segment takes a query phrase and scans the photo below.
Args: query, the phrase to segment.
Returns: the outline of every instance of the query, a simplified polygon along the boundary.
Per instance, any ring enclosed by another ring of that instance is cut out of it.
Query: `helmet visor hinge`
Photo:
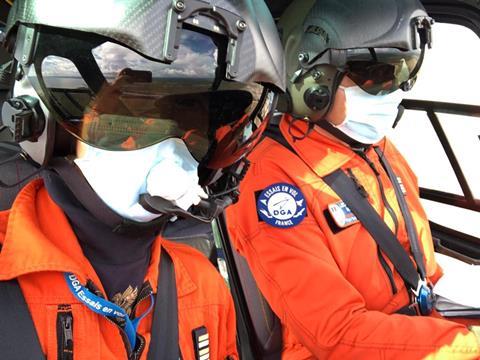
[[[240,56],[240,51],[243,35],[248,26],[245,20],[239,16],[226,10],[199,0],[173,0],[172,5],[168,13],[163,52],[163,57],[166,62],[174,62],[177,57],[177,53],[179,46],[180,36],[180,32],[184,23],[197,28],[228,36],[228,42],[226,64],[226,78],[231,79],[238,77]],[[211,22],[202,20],[202,16],[214,19],[216,24],[212,26]]]
[[[15,57],[21,65],[29,65],[32,61],[35,46],[36,30],[32,27],[28,27],[24,25],[20,25],[17,37],[17,40],[15,50]]]
[[[417,17],[415,20],[415,26],[419,35],[420,39],[420,46],[421,52],[420,57],[415,67],[411,72],[409,79],[400,85],[400,88],[404,91],[408,91],[412,89],[416,81],[416,77],[423,63],[425,53],[426,45],[430,49],[432,46],[432,25],[434,24],[434,20],[429,17]]]
[[[414,20],[415,22],[415,26],[420,38],[420,46],[415,46],[416,48],[420,47],[421,48],[428,46],[428,48],[432,48],[432,25],[434,24],[434,20],[432,18],[428,17],[418,17]]]

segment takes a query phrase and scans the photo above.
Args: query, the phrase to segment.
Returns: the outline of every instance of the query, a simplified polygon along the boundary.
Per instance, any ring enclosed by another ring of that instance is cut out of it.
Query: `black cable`
[[[13,152],[14,154],[1,161],[0,162],[0,166],[4,166],[10,163],[20,160],[26,161],[32,163],[38,169],[29,175],[23,178],[19,181],[13,184],[7,184],[0,180],[0,188],[8,189],[13,188],[38,175],[42,172],[44,168],[39,166],[35,163],[30,158],[23,150],[19,145],[13,142],[0,141],[0,151],[7,152]]]
[[[0,166],[5,165],[12,162],[17,161],[15,160],[26,159],[21,155],[23,154],[13,154],[15,155],[11,156],[4,160],[0,161]]]
[[[40,168],[31,174],[17,182],[13,184],[7,184],[0,180],[0,188],[8,189],[11,188],[15,187],[36,176],[40,174],[44,169],[42,166],[41,168]]]

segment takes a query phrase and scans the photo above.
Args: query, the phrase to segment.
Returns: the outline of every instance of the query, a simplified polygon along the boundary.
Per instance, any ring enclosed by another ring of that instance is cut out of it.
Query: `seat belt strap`
[[[160,259],[160,271],[158,279],[157,292],[155,303],[151,333],[152,334],[147,359],[150,360],[175,360],[180,359],[179,339],[178,328],[178,302],[176,285],[174,264],[170,256],[166,250],[162,247]]]
[[[404,281],[411,290],[417,291],[419,282],[419,274],[413,264],[409,256],[396,237],[380,216],[368,201],[359,193],[356,185],[340,168],[323,179],[337,194],[346,204],[367,230],[377,243],[380,248],[388,257]],[[265,132],[265,136],[274,140],[285,147],[298,156],[296,152],[293,148],[287,141],[281,132],[278,126],[278,121],[273,120]]]
[[[397,200],[406,225],[407,233],[410,242],[411,250],[415,260],[419,272],[423,280],[426,278],[425,261],[422,250],[421,250],[416,228],[400,185],[397,177],[382,150],[378,147],[373,147],[378,156],[382,165],[384,168],[393,185]]]
[[[406,251],[393,233],[366,198],[359,193],[355,184],[341,169],[337,170],[323,178],[326,183],[331,187],[355,215],[377,243],[381,250],[385,253],[410,289],[416,291],[418,287],[419,279],[419,275]]]
[[[400,309],[399,313],[407,315],[427,315],[431,313],[434,301],[434,297],[425,280],[425,268],[423,254],[418,246],[411,246],[416,266],[395,235],[368,201],[358,190],[357,186],[352,179],[339,169],[323,179],[338,195],[356,216],[375,241],[381,250],[386,254],[405,283],[415,297],[414,303]],[[279,128],[277,120],[270,125],[265,135],[282,145],[298,156],[295,150],[286,140]],[[409,235],[409,239],[413,239],[413,244],[419,244],[417,234],[405,200],[400,196],[399,204],[404,201],[402,213],[405,219],[410,219],[412,225],[408,225],[409,220],[405,220],[407,226],[413,234]],[[394,186],[398,198],[398,191],[403,195],[397,179],[385,158],[382,163]],[[377,152],[380,158],[385,157]],[[390,167],[390,173],[386,168]],[[417,256],[414,253],[418,250]]]
[[[18,359],[39,360],[46,359],[41,347],[37,334],[34,323],[17,279],[13,280],[0,282],[0,357],[3,359]]]

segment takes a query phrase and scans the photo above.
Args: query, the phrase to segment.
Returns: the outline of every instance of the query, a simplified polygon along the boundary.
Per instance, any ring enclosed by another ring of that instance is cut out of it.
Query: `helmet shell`
[[[315,116],[315,110],[309,109],[303,99],[305,93],[315,81],[311,78],[313,73],[319,69],[312,69],[303,77],[295,79],[296,72],[302,68],[299,58],[313,59],[331,49],[344,50],[358,48],[396,48],[402,50],[412,50],[418,48],[417,36],[414,24],[414,19],[421,16],[428,16],[422,4],[417,0],[366,0],[362,1],[352,0],[298,0],[291,3],[289,7],[285,10],[279,22],[279,26],[285,51],[287,80],[287,86],[291,99],[294,115],[301,116]]]
[[[229,78],[227,72],[223,77],[243,83],[259,83],[272,89],[276,92],[285,90],[286,84],[284,56],[276,25],[265,3],[257,0],[125,0],[87,0],[83,1],[71,0],[17,0],[11,8],[6,28],[7,43],[15,45],[15,56],[26,73],[33,59],[28,60],[27,45],[33,41],[35,29],[42,26],[69,31],[102,36],[133,50],[149,59],[168,63],[176,61],[165,57],[169,36],[172,30],[172,20],[180,14],[193,14],[194,17],[183,16],[190,29],[196,31],[226,34],[232,41],[232,33],[238,35],[238,44],[235,48],[237,62],[236,75]],[[35,142],[27,140],[21,142],[21,146],[36,163],[45,165],[52,156],[58,155],[57,145],[66,135],[65,131],[59,131],[46,105],[42,101],[41,106],[47,120],[44,131]],[[29,95],[38,97],[28,77],[24,76],[21,80],[15,82],[13,89],[13,96]],[[185,12],[180,13],[173,12],[178,1],[185,5]],[[232,19],[241,19],[243,23],[241,31],[237,21],[232,27]],[[190,9],[199,7],[204,10],[191,13]],[[224,19],[217,15],[222,14]]]
[[[72,0],[25,0],[15,1],[9,14],[6,30],[7,36],[18,24],[43,25],[98,34],[114,40],[146,56],[156,60],[165,61],[164,51],[169,12],[172,7],[172,0],[105,0],[101,1],[91,0],[80,1]],[[281,90],[285,90],[284,63],[282,47],[278,37],[275,24],[267,7],[263,1],[251,0],[212,0],[208,2],[201,2],[194,0],[180,0],[187,8],[199,3],[220,8],[243,19],[246,24],[240,48],[236,50],[240,53],[238,76],[233,80],[269,84]],[[203,28],[219,29],[211,17],[206,15],[201,16]]]

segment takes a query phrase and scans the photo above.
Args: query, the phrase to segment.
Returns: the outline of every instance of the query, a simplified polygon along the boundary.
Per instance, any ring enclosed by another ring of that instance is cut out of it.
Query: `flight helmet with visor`
[[[431,47],[431,27],[433,20],[428,16],[420,2],[416,0],[355,1],[315,0],[300,0],[293,3],[285,12],[279,23],[285,49],[290,111],[297,117],[316,121],[321,119],[327,114],[333,103],[336,90],[344,76],[348,76],[353,82],[370,95],[385,95],[400,89],[407,91],[413,86],[422,63],[426,47]]]
[[[200,165],[202,185],[208,185],[222,176],[226,169],[238,163],[260,138],[275,104],[276,94],[285,88],[284,62],[282,48],[272,17],[263,1],[249,0],[234,1],[162,0],[112,0],[95,3],[92,9],[90,2],[55,0],[16,0],[10,12],[6,32],[6,44],[14,54],[12,77],[13,97],[5,102],[2,108],[2,117],[26,155],[39,165],[45,166],[53,156],[65,155],[68,139],[76,139],[98,148],[120,152],[145,148],[169,138],[181,138]]]

